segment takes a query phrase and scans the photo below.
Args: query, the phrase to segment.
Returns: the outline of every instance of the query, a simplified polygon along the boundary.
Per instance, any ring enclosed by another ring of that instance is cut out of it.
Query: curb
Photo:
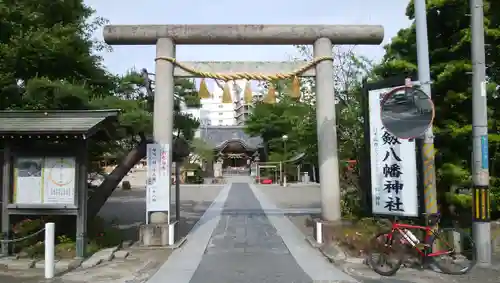
[[[80,268],[85,269],[92,268],[97,266],[104,262],[108,262],[112,260],[113,260],[115,254],[119,249],[120,251],[120,245],[114,247],[102,249],[91,255],[91,256],[87,258],[81,263]]]
[[[317,243],[313,237],[311,236],[306,236],[305,239],[313,248],[315,248],[319,249],[322,245],[322,244]]]
[[[313,248],[317,249],[331,262],[337,264],[342,264],[347,262],[352,263],[356,263],[365,261],[363,259],[350,257],[338,246],[332,243],[326,244],[320,244],[316,242],[314,238],[310,236],[306,236],[306,240]]]
[[[367,279],[378,280],[382,280],[386,278],[388,278],[377,274],[367,274],[363,272],[357,270],[352,266],[349,264],[344,264],[346,265],[342,266],[342,271],[347,274],[354,277],[361,277]]]
[[[110,248],[103,249],[97,252],[88,258],[82,261],[76,268],[87,269],[92,268],[101,265],[102,263],[109,262],[116,258],[122,260],[126,259],[129,255],[129,251],[123,250],[123,249],[127,248],[130,250],[139,249],[143,250],[162,249],[172,249],[172,250],[180,248],[187,241],[187,237],[183,237],[173,245],[169,246],[161,247],[144,247],[140,246],[137,241],[135,244],[129,242],[123,243],[121,245]]]
[[[179,248],[183,246],[187,241],[187,236],[185,236],[183,237],[176,242],[175,241],[174,245],[168,246],[169,249],[173,249],[174,250]]]
[[[129,249],[134,250],[150,250],[163,249],[167,250],[171,249],[174,250],[182,247],[187,241],[187,236],[184,236],[172,245],[168,246],[144,246],[140,245],[139,241],[135,242],[134,244],[129,247]]]
[[[342,250],[338,245],[332,243],[328,244],[318,244],[312,236],[306,236],[306,240],[312,247],[317,249],[331,262],[339,265],[347,263],[354,264],[358,264],[367,265],[367,261],[366,258],[352,257],[347,255],[347,253]]]

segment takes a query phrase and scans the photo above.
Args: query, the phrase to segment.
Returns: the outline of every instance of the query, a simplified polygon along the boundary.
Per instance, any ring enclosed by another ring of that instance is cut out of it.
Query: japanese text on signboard
[[[159,211],[166,212],[170,210],[170,174],[169,151],[169,146],[164,144],[147,144],[147,167],[146,206],[146,211],[149,212]],[[147,217],[146,221],[148,221]]]
[[[157,169],[158,165],[157,162],[157,158],[159,153],[156,147],[152,146],[148,147],[149,150],[147,155],[148,159],[147,161],[148,167],[148,176],[147,185],[150,186],[151,199],[152,203],[156,201],[156,186],[158,175]]]
[[[377,214],[405,216],[418,216],[417,176],[415,142],[403,139],[399,139],[390,133],[384,126],[381,119],[381,108],[380,103],[381,99],[389,89],[381,89],[369,91],[369,124],[370,134],[369,138],[370,150],[372,213]]]
[[[403,202],[401,200],[401,194],[404,187],[404,183],[402,177],[403,174],[401,164],[402,159],[399,157],[395,150],[395,145],[401,145],[400,141],[395,137],[389,133],[384,128],[383,130],[382,141],[384,145],[388,145],[389,149],[385,153],[383,160],[384,164],[383,163],[384,186],[383,190],[389,194],[388,198],[385,202],[384,207],[389,211],[395,211],[404,212]]]
[[[162,147],[160,161],[160,167],[161,177],[170,177],[168,176],[169,170],[168,155],[169,153],[166,149],[165,151]]]

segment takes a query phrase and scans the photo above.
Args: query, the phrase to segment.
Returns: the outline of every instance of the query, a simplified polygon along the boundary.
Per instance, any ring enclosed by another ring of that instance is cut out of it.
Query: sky
[[[133,0],[86,0],[85,3],[96,10],[96,15],[107,19],[110,24],[260,24],[370,24],[383,25],[385,30],[384,44],[377,46],[355,46],[356,52],[373,60],[380,60],[384,53],[383,45],[396,35],[399,29],[410,26],[410,22],[405,15],[405,10],[410,0],[385,0],[381,1],[357,0],[309,0],[305,1],[293,0],[253,0],[249,1],[219,0],[145,0],[139,1]],[[298,54],[293,46],[181,46],[176,47],[177,60],[184,61],[285,61]],[[133,68],[138,69],[147,68],[151,73],[154,69],[155,46],[113,46],[113,51],[100,54],[104,57],[104,63],[108,70],[115,74],[122,74]],[[95,38],[102,38],[102,28],[95,32]]]

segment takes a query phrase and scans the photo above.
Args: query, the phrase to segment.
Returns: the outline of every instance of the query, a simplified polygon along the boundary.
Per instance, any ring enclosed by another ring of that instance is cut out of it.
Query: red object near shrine
[[[349,160],[345,162],[347,163],[347,169],[350,171],[352,171],[356,165],[357,164],[357,160]]]
[[[261,182],[261,184],[271,184],[274,182],[270,179],[262,179]]]

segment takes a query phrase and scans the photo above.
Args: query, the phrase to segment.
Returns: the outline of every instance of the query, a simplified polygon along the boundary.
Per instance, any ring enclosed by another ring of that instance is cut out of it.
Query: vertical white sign
[[[418,200],[416,159],[415,142],[413,141],[399,139],[387,132],[384,127],[381,120],[381,98],[393,88],[387,88],[385,89],[373,90],[369,91],[370,143],[372,206],[372,213],[382,215],[407,216],[418,216]]]
[[[147,149],[147,174],[146,197],[146,207],[147,213],[161,211],[168,212],[170,207],[170,174],[169,151],[169,145],[152,144],[148,144]]]

